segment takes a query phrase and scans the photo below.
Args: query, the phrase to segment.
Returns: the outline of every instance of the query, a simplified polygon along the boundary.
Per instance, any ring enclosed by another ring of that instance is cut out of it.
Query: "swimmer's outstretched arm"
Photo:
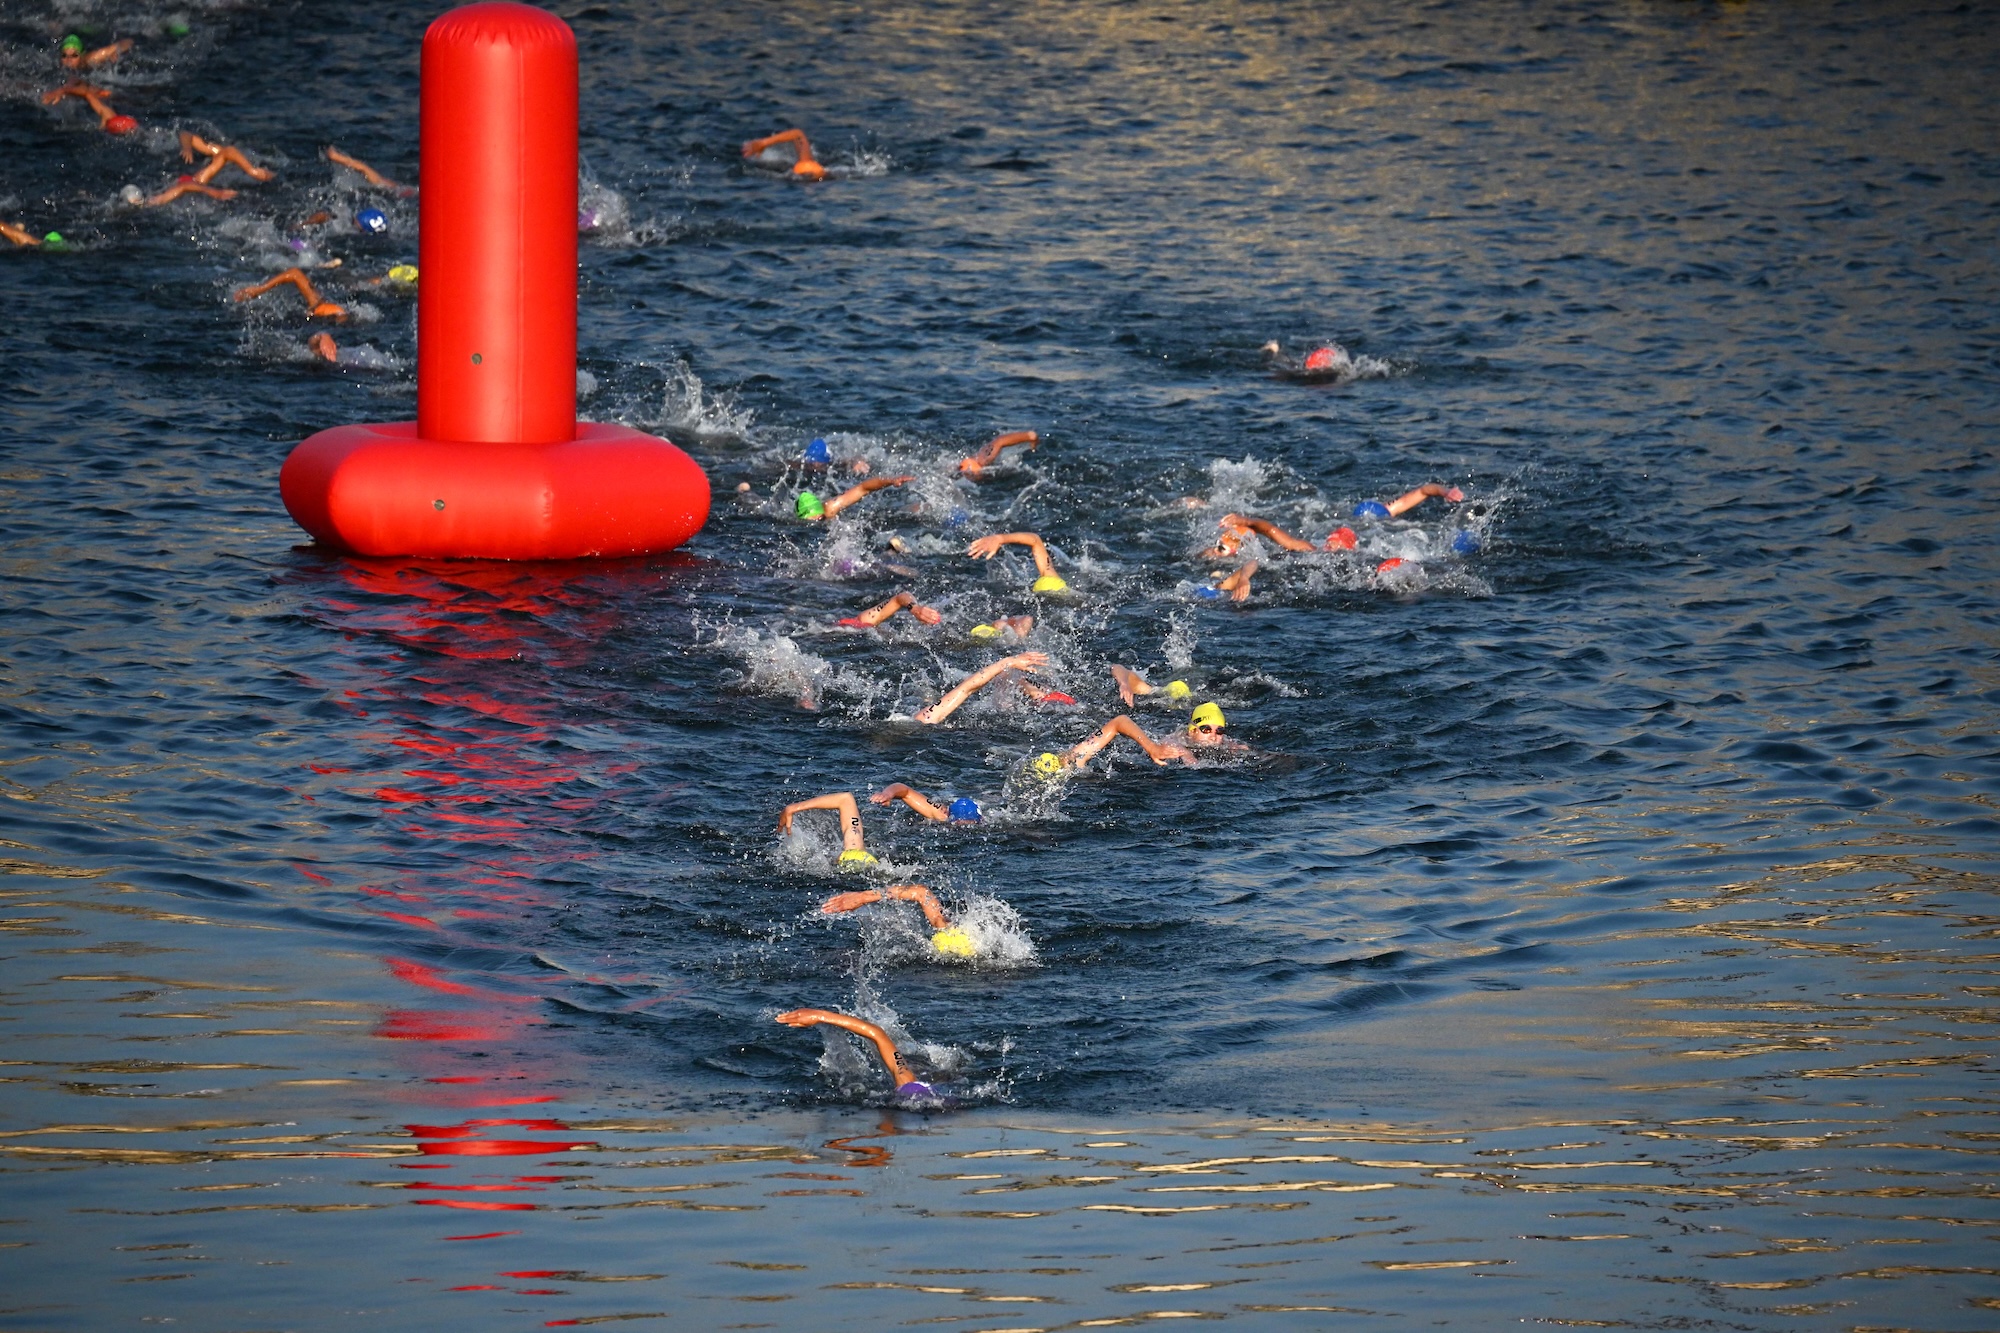
[[[208,157],[210,161],[193,177],[197,182],[208,183],[226,166],[233,164],[257,181],[267,181],[273,178],[275,172],[256,166],[239,148],[214,143],[197,134],[182,130],[179,135],[183,162],[192,163],[196,154]]]
[[[824,504],[824,517],[829,520],[870,493],[889,487],[901,486],[914,478],[911,474],[887,478],[871,478],[852,487]]]
[[[54,105],[71,96],[82,98],[99,118],[101,125],[118,115],[108,101],[108,93],[80,81],[74,81],[69,84],[42,95],[41,100],[44,105]]]
[[[1116,738],[1123,736],[1135,741],[1156,765],[1164,765],[1169,759],[1178,758],[1190,763],[1195,762],[1191,752],[1176,743],[1154,741],[1129,715],[1121,714],[1108,721],[1094,734],[1065,752],[1063,763],[1065,767],[1082,768]]]
[[[1156,689],[1138,673],[1121,665],[1113,664],[1110,668],[1110,673],[1124,702],[1129,706],[1133,705],[1136,696],[1150,695]]]
[[[93,68],[114,61],[133,48],[134,42],[130,39],[121,39],[74,57],[65,57],[62,62],[66,68]]]
[[[18,225],[0,222],[0,235],[17,246],[39,246],[43,243],[40,238]]]
[[[212,186],[193,179],[176,181],[157,194],[140,200],[141,206],[155,207],[170,203],[189,193],[197,193],[220,200],[233,199],[237,194],[236,190]]]
[[[931,724],[941,723],[960,707],[978,690],[1009,670],[1031,671],[1048,663],[1047,654],[1039,652],[1027,652],[1004,658],[968,676],[944,695],[937,703],[918,712],[915,716],[920,723]]]
[[[918,904],[928,922],[934,930],[948,930],[952,924],[933,894],[927,887],[919,884],[892,885],[880,890],[864,890],[838,894],[824,902],[819,910],[824,914],[840,914],[888,899],[908,901]]]
[[[1310,542],[1290,534],[1267,520],[1231,514],[1226,516],[1222,521],[1226,529],[1233,521],[1244,529],[1258,533],[1284,549],[1301,552],[1311,551],[1315,549]]]
[[[870,796],[871,803],[885,806],[898,800],[926,819],[938,822],[950,822],[950,816],[946,809],[929,800],[924,794],[902,783],[893,783]]]
[[[941,614],[933,608],[918,603],[909,591],[900,591],[887,600],[855,616],[841,619],[838,623],[845,626],[874,627],[891,617],[898,611],[906,608],[922,623],[935,625],[941,621]]]
[[[1422,503],[1426,498],[1439,497],[1451,503],[1461,502],[1464,498],[1462,492],[1456,487],[1448,488],[1438,483],[1427,483],[1404,494],[1386,505],[1391,516],[1398,516]]]
[[[1003,434],[988,442],[974,455],[960,461],[959,472],[977,478],[986,467],[996,462],[1006,448],[1026,444],[1032,452],[1037,446],[1039,437],[1035,431],[1029,430]]]
[[[862,1019],[833,1011],[814,1008],[802,1008],[777,1015],[775,1021],[788,1026],[803,1028],[824,1024],[837,1027],[863,1037],[871,1042],[899,1088],[918,1080],[901,1061],[893,1041],[881,1027]]]
[[[1027,546],[1034,560],[1039,575],[1046,577],[1056,573],[1045,543],[1040,536],[1031,531],[991,535],[977,539],[968,546],[967,554],[975,558],[990,559],[1005,545],[1016,544]]]
[[[791,144],[795,146],[797,157],[791,173],[806,179],[818,180],[824,176],[824,167],[815,157],[804,132],[796,127],[767,137],[746,142],[741,150],[744,158],[754,158],[769,148],[782,144]]]
[[[844,851],[865,851],[861,816],[852,793],[845,791],[828,794],[791,804],[784,808],[777,823],[780,834],[790,834],[795,814],[808,810],[823,809],[838,811],[840,818]]]
[[[384,176],[366,163],[332,146],[328,146],[324,153],[329,161],[357,172],[371,185],[381,188],[399,190],[409,189]]]
[[[1230,593],[1233,601],[1241,602],[1247,599],[1250,594],[1251,579],[1258,569],[1258,562],[1251,560],[1240,567],[1217,585],[1218,589]]]

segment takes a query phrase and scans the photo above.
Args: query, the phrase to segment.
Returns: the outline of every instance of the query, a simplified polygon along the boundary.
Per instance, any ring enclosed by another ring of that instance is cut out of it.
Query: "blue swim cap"
[[[829,446],[824,438],[814,438],[808,444],[804,453],[804,461],[811,464],[830,464],[831,460]]]
[[[970,516],[968,511],[961,507],[956,507],[950,511],[946,520],[947,526],[956,526],[961,525],[969,521]]]
[[[1367,500],[1356,505],[1352,512],[1354,517],[1373,518],[1389,518],[1391,515],[1386,505],[1377,500]]]
[[[1220,588],[1207,585],[1202,585],[1191,588],[1191,595],[1203,599],[1219,599],[1223,594]]]
[[[947,813],[952,821],[974,822],[979,821],[984,817],[976,801],[968,797],[960,797],[953,800],[947,808]]]
[[[378,235],[385,234],[389,231],[389,219],[380,209],[368,208],[356,213],[354,220],[357,228],[366,233]]]
[[[1477,534],[1469,530],[1460,530],[1453,537],[1449,547],[1453,552],[1464,554],[1476,553],[1482,549],[1483,543]]]

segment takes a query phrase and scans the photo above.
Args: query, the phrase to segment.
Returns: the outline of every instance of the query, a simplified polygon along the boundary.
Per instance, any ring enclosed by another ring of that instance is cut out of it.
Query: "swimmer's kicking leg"
[[[1027,652],[1004,658],[968,676],[950,690],[935,704],[921,710],[915,716],[916,721],[926,724],[941,723],[960,707],[976,692],[1008,671],[1032,671],[1048,663],[1047,654],[1039,652]]]
[[[853,1016],[818,1008],[802,1008],[777,1015],[775,1021],[791,1027],[805,1028],[823,1024],[837,1027],[866,1039],[872,1043],[894,1081],[898,1096],[926,1097],[935,1095],[930,1086],[918,1080],[901,1060],[895,1044],[886,1031],[877,1025]]]
[[[747,159],[756,157],[768,149],[783,144],[794,144],[797,158],[791,170],[792,175],[805,180],[821,180],[825,174],[825,168],[815,157],[804,132],[796,127],[767,137],[745,142],[742,147],[742,156]]]
[[[872,863],[877,859],[866,851],[861,816],[852,792],[842,791],[819,796],[787,805],[781,813],[778,823],[779,834],[790,835],[795,816],[803,811],[820,809],[835,810],[840,816],[843,850],[839,859],[840,863]]]
[[[332,318],[338,322],[344,322],[348,316],[346,309],[337,304],[323,299],[303,270],[294,267],[276,275],[262,283],[244,287],[234,293],[233,299],[239,303],[259,297],[281,286],[289,284],[295,287],[305,300],[312,315]],[[206,192],[212,187],[203,187]]]
[[[832,915],[849,912],[865,906],[891,899],[917,903],[933,932],[930,942],[939,953],[969,957],[977,951],[974,942],[947,917],[931,890],[921,884],[900,884],[877,890],[866,890],[843,893],[829,898],[820,908],[821,914]]]
[[[918,603],[912,594],[906,591],[899,592],[878,605],[855,616],[841,619],[838,625],[854,627],[873,627],[879,625],[901,610],[908,609],[913,616],[924,624],[935,625],[942,620],[941,614],[933,608]]]
[[[962,459],[957,468],[963,474],[976,478],[983,474],[984,469],[998,461],[1005,448],[1026,444],[1032,452],[1038,444],[1039,436],[1034,430],[1007,433],[996,437],[981,448],[975,455]]]

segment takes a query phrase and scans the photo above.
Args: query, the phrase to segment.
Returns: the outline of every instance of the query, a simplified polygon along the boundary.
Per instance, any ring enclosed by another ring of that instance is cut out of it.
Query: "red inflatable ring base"
[[[293,450],[280,472],[281,497],[296,522],[321,543],[355,554],[523,560],[634,556],[662,552],[680,545],[703,526],[711,505],[706,475],[682,450],[663,439],[617,425],[578,422],[575,440],[543,444],[445,442],[421,439],[413,421],[336,427],[311,436]]]

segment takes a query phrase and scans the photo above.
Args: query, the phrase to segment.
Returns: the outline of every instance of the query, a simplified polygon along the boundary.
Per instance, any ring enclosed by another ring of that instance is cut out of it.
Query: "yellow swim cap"
[[[969,632],[970,636],[976,639],[989,639],[997,637],[999,633],[998,628],[991,624],[981,624],[973,627]]]
[[[862,849],[855,848],[844,850],[838,859],[840,864],[875,864],[877,859],[871,854]]]
[[[937,931],[930,939],[934,949],[943,954],[961,957],[973,957],[976,953],[976,946],[972,939],[962,930],[954,927]]]
[[[1210,725],[1219,729],[1227,726],[1223,711],[1213,702],[1207,702],[1197,707],[1192,713],[1189,726],[1192,728],[1204,725]]]
[[[387,276],[392,282],[407,284],[413,284],[418,281],[419,271],[415,266],[403,264],[391,267],[388,271]]]
[[[1067,590],[1068,585],[1059,575],[1049,574],[1038,578],[1032,586],[1032,590],[1039,593],[1059,593]]]
[[[1191,692],[1190,688],[1184,680],[1177,679],[1169,682],[1164,689],[1166,696],[1171,699],[1180,699],[1188,697]]]
[[[1053,778],[1061,772],[1063,767],[1061,759],[1051,752],[1044,752],[1036,757],[1031,766],[1032,770],[1035,774],[1044,778]]]

